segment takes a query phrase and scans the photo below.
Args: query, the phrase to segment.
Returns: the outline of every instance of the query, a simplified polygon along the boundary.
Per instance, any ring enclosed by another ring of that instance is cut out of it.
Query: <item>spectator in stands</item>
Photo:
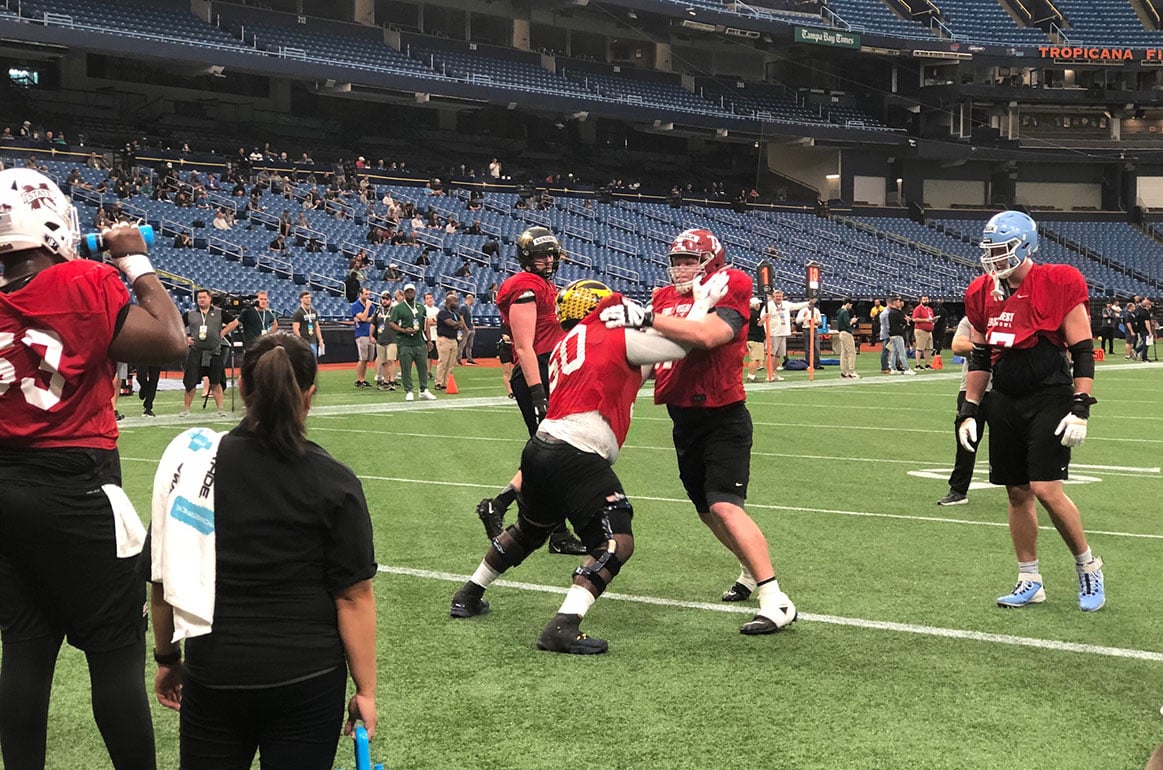
[[[18,132],[18,137],[24,139],[28,139],[32,138],[32,126],[30,120],[24,120]]]
[[[414,264],[417,266],[430,266],[429,248],[425,248],[416,258]],[[411,245],[418,245],[414,240]]]
[[[222,384],[224,377],[223,341],[239,325],[239,321],[227,312],[212,305],[210,291],[200,288],[195,294],[196,307],[186,313],[188,353],[184,368],[183,385],[185,390],[182,417],[188,417],[196,386],[200,383],[203,377],[208,377],[211,385],[210,392],[216,405],[218,417],[227,417],[223,407],[223,395]]]
[[[287,249],[284,236],[279,234],[269,243],[269,250],[274,251],[281,252]]]
[[[1118,315],[1113,302],[1106,302],[1101,313],[1099,332],[1101,339],[1101,349],[1112,356],[1114,352],[1114,340],[1115,328],[1118,322]]]
[[[426,225],[424,218],[417,212],[411,219],[410,224],[413,231],[425,229]]]
[[[470,263],[466,258],[460,267],[452,274],[456,277],[465,278],[472,276]]]
[[[193,248],[193,240],[191,235],[183,231],[180,231],[176,233],[172,244],[173,248]]]
[[[482,200],[478,197],[472,197],[468,202],[466,207],[468,211],[479,211],[482,207]],[[474,190],[474,195],[476,194]]]
[[[450,217],[445,224],[444,229],[445,234],[457,234],[459,227],[459,222],[454,218]]]
[[[404,286],[404,300],[396,304],[390,311],[390,325],[397,333],[398,355],[406,401],[413,401],[416,397],[413,391],[412,376],[412,365],[416,367],[420,398],[426,400],[435,400],[435,396],[427,390],[428,367],[424,332],[426,312],[416,305],[415,300],[416,287],[410,283]]]
[[[458,362],[463,365],[476,365],[473,355],[473,346],[475,338],[475,322],[474,315],[475,295],[470,292],[465,295],[464,303],[460,307],[459,313],[463,326],[463,330],[457,354]]]
[[[490,239],[483,244],[481,248],[482,253],[491,260],[498,256],[500,248],[500,242],[494,237],[490,237]]]
[[[495,182],[500,181],[502,172],[502,165],[497,158],[493,158],[488,166],[489,177]]]
[[[451,291],[445,294],[444,307],[437,312],[435,327],[435,347],[437,354],[436,380],[435,389],[440,390],[446,389],[449,376],[451,375],[457,359],[458,345],[458,335],[464,331],[464,324],[459,312],[459,301],[456,293]]]
[[[230,230],[232,226],[226,216],[224,210],[218,209],[212,222],[212,227],[217,230]]]
[[[309,253],[321,253],[323,250],[323,243],[313,234],[307,239],[305,250]]]
[[[482,302],[489,304],[495,304],[498,290],[498,285],[496,282],[492,282],[487,289],[482,298]]]
[[[389,263],[382,276],[382,281],[398,281],[402,279],[402,273],[399,271],[398,264],[393,262],[394,263]]]
[[[9,127],[5,127],[1,136],[0,134],[0,140],[10,140],[15,138],[12,133],[12,129]]]
[[[481,226],[481,220],[475,219],[472,224],[465,229],[465,234],[470,235],[482,235],[483,233]]]
[[[933,347],[933,336],[935,317],[934,310],[929,306],[930,298],[923,294],[918,305],[913,309],[911,319],[914,323],[915,337],[914,356],[916,369],[933,369],[929,360]]]
[[[309,344],[312,350],[317,356],[322,355],[321,350],[323,339],[318,314],[312,305],[312,295],[310,291],[305,290],[300,292],[300,305],[293,314],[291,318],[293,333]]]
[[[361,248],[359,252],[353,256],[349,263],[348,269],[357,273],[361,281],[366,280],[366,270],[373,265],[373,259],[367,254],[366,249]]]

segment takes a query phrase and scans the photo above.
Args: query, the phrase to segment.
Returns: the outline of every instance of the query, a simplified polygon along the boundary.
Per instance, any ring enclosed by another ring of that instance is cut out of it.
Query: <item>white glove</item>
[[[970,452],[975,452],[975,445],[978,439],[977,419],[973,417],[967,417],[958,425],[957,432],[958,443],[966,450]]]
[[[1087,430],[1087,420],[1069,412],[1059,423],[1054,433],[1061,436],[1060,442],[1062,446],[1073,448],[1083,444],[1086,438]]]
[[[622,303],[608,307],[602,311],[599,317],[605,324],[607,328],[643,328],[650,327],[653,322],[653,311],[629,299],[623,299]]]
[[[692,310],[686,317],[696,319],[705,317],[717,303],[721,299],[726,295],[728,286],[728,276],[726,271],[719,271],[708,277],[700,275],[693,283],[692,292],[694,301]]]

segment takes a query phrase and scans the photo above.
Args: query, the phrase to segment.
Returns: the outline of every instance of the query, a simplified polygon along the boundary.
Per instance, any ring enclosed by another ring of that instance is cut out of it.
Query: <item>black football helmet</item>
[[[528,229],[521,233],[516,242],[518,261],[522,269],[540,275],[547,280],[551,278],[558,266],[561,256],[561,248],[560,243],[552,231],[544,227],[536,226]],[[544,269],[538,269],[535,261],[547,257],[553,258]]]

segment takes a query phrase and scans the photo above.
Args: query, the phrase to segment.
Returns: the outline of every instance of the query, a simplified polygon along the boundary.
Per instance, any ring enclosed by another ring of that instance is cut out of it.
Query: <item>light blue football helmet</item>
[[[986,273],[998,279],[1006,278],[1037,251],[1039,244],[1037,225],[1027,214],[1016,211],[1006,211],[993,216],[984,227],[981,241],[979,245],[983,250],[980,261]]]

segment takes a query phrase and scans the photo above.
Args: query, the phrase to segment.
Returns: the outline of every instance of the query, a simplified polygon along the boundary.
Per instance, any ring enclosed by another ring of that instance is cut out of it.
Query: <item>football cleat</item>
[[[756,614],[754,618],[740,628],[740,633],[746,635],[761,635],[775,633],[795,622],[798,617],[798,612],[794,604],[784,595],[784,601],[774,614],[770,616],[762,613]]]
[[[504,511],[496,506],[493,498],[485,498],[479,502],[476,508],[476,513],[484,526],[487,536],[490,541],[500,535],[504,529]]]
[[[548,547],[548,551],[553,554],[574,555],[584,555],[588,552],[583,543],[573,535],[567,531],[562,532],[551,536]]]
[[[580,617],[576,615],[569,615],[558,613],[550,623],[543,629],[536,642],[538,649],[546,651],[583,655],[602,654],[608,652],[608,643],[604,640],[590,637],[579,630]]]
[[[453,618],[467,618],[482,615],[489,611],[489,602],[483,599],[481,595],[476,595],[466,583],[452,598],[449,615]]]
[[[1102,569],[1103,563],[1101,559],[1096,557],[1086,565],[1078,567],[1079,589],[1079,606],[1081,610],[1090,612],[1099,610],[1105,605],[1104,579]]]
[[[750,598],[753,589],[749,588],[741,583],[736,582],[723,593],[720,599],[724,602],[734,602],[745,601]]]
[[[1020,573],[1016,585],[1010,594],[997,598],[997,606],[1007,608],[1018,608],[1033,604],[1044,602],[1046,597],[1043,586],[1042,575],[1035,573]]]

